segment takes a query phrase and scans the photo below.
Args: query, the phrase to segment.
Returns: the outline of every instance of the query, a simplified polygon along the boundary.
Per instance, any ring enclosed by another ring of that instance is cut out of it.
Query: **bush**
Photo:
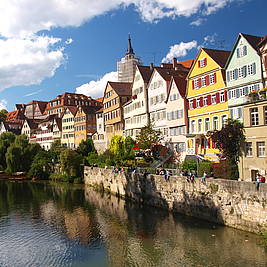
[[[69,176],[66,174],[56,173],[52,173],[54,174],[51,174],[49,178],[53,181],[56,182],[67,182],[72,183],[74,181],[74,177],[70,176]]]
[[[195,170],[196,172],[197,168],[197,161],[193,160],[185,160],[182,164],[182,169],[185,170]]]
[[[82,184],[83,183],[83,179],[81,177],[77,177],[73,179],[73,183],[78,184]]]
[[[201,161],[203,162],[199,162],[198,171],[198,176],[203,176],[204,172],[206,172],[209,176],[213,170],[212,167],[212,162],[208,161]]]

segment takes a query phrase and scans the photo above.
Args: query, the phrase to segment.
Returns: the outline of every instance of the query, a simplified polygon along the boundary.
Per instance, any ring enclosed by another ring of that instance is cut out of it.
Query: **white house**
[[[142,127],[147,125],[149,118],[148,107],[148,103],[147,86],[151,76],[153,69],[153,65],[149,66],[136,66],[136,70],[132,87],[132,99],[125,104],[123,108],[123,111],[125,123],[124,134],[126,137],[129,136],[133,138],[137,137]]]

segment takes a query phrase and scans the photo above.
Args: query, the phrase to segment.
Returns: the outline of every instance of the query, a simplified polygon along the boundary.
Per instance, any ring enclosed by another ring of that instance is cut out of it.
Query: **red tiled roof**
[[[184,66],[185,67],[190,69],[192,66],[194,62],[194,59],[189,59],[191,60],[188,60],[177,62],[177,64],[180,64]]]
[[[104,98],[105,97],[101,97],[96,99],[95,100],[102,103]]]

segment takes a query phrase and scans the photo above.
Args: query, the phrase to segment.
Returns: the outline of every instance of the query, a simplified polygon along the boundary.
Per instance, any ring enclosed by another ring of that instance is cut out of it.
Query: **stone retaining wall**
[[[267,184],[261,184],[258,192],[254,183],[248,182],[242,182],[229,180],[215,179],[209,179],[204,183],[197,178],[194,183],[187,181],[185,177],[172,176],[169,181],[165,181],[162,176],[156,175],[148,175],[145,177],[141,174],[131,174],[121,173],[115,174],[109,169],[93,168],[85,167],[84,174],[86,185],[100,187],[120,196],[127,197],[144,204],[162,208],[214,222],[230,226],[236,228],[252,232],[267,231]]]

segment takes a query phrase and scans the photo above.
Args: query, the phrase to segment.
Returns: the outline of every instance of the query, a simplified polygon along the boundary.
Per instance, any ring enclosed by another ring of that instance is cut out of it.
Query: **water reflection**
[[[229,228],[216,226],[212,224],[179,215],[173,215],[161,210],[140,206],[115,197],[97,193],[90,188],[76,187],[61,184],[35,183],[25,182],[21,183],[0,181],[0,266],[157,266],[266,266],[267,260],[267,253],[259,244],[258,236]]]

